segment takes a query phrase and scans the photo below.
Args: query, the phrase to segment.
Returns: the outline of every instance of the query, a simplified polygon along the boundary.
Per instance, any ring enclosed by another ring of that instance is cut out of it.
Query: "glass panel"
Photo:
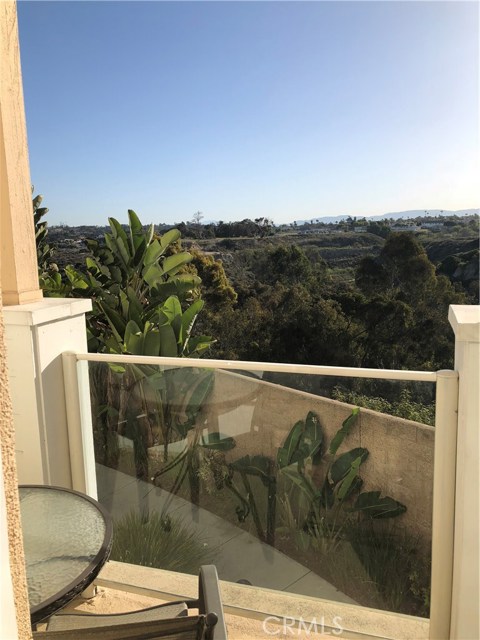
[[[223,369],[119,365],[89,363],[99,499],[115,518],[113,559],[196,574],[199,565],[213,561],[221,579],[247,582],[263,587],[427,617],[429,603],[434,429],[428,425],[433,415],[434,384],[366,380],[320,376],[229,371]],[[355,408],[361,403],[372,408]]]

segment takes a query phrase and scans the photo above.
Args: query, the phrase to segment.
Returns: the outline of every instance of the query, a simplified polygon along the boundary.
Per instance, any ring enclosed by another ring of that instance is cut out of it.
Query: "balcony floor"
[[[96,469],[99,500],[115,520],[120,518],[132,510],[144,509],[161,512],[167,506],[168,514],[174,514],[186,523],[215,551],[215,563],[220,579],[235,582],[240,579],[246,579],[255,586],[326,599],[345,603],[356,604],[354,600],[347,596],[321,577],[279,551],[260,541],[256,537],[229,523],[223,519],[176,496],[126,474],[97,464]]]
[[[272,637],[287,638],[314,638],[337,637],[347,640],[361,639],[392,640],[428,640],[429,620],[364,608],[354,605],[333,602],[245,585],[240,585],[221,581],[220,586],[224,604],[226,621],[230,640],[254,640]],[[181,597],[194,597],[197,592],[197,578],[194,576],[110,561],[106,565],[97,579],[97,594],[91,598],[78,597],[66,610],[80,610],[95,613],[115,613],[136,610]],[[304,631],[314,619],[317,623],[316,631]],[[335,626],[334,617],[341,621],[342,633]],[[289,628],[283,628],[284,617]]]

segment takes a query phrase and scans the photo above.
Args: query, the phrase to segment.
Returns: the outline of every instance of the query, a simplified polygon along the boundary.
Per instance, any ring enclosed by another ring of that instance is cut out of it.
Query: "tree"
[[[203,213],[200,211],[198,211],[194,213],[192,217],[192,223],[196,225],[200,225],[202,220],[204,217]]]
[[[254,220],[257,226],[259,231],[260,237],[264,237],[272,234],[274,227],[273,221],[270,219],[265,217],[261,217]]]
[[[435,273],[435,268],[428,258],[425,251],[415,238],[406,233],[392,233],[388,237],[378,257],[367,257],[362,260],[356,272],[356,284],[365,296],[365,304],[358,306],[357,319],[365,326],[356,339],[363,353],[361,365],[385,368],[418,368],[433,369],[448,368],[452,366],[453,336],[448,324],[448,305],[465,302],[465,295],[456,291],[448,279]]]
[[[378,258],[369,257],[362,259],[356,274],[356,284],[362,291],[368,295],[380,294],[394,299],[401,295],[406,299],[411,301],[422,296],[427,289],[435,282],[435,269],[424,249],[410,233],[391,233],[386,240]]]

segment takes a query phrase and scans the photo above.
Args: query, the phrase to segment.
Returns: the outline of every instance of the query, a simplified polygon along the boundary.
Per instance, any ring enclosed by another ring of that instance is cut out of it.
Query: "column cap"
[[[35,326],[84,314],[92,309],[92,301],[89,299],[44,298],[40,301],[28,304],[7,306],[3,308],[3,312],[4,320],[6,325],[20,325]]]
[[[448,318],[454,332],[457,341],[466,342],[480,342],[480,305],[450,305]]]

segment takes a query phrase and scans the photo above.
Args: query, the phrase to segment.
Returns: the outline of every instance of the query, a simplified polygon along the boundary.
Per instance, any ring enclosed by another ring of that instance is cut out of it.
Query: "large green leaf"
[[[242,473],[259,476],[264,479],[269,479],[272,474],[272,462],[270,458],[262,455],[255,455],[253,456],[247,455],[236,460],[230,464],[231,468]]]
[[[190,337],[184,347],[182,355],[186,357],[197,357],[209,349],[214,341],[211,336],[205,336],[201,335],[201,336]]]
[[[125,333],[126,325],[126,321],[112,308],[105,302],[105,303],[98,301],[97,303],[100,309],[106,318],[110,326],[115,337],[119,343],[123,343],[123,338]]]
[[[114,241],[111,247],[112,251],[116,252],[126,268],[128,267],[132,256],[129,251],[129,243],[126,235],[122,227],[118,221],[113,218],[109,218],[109,222],[112,230],[113,239]]]
[[[388,496],[381,497],[381,491],[372,491],[368,492],[364,492],[359,495],[351,511],[360,511],[371,518],[378,519],[396,517],[404,513],[407,509],[405,505]]]
[[[107,233],[104,236],[106,246],[108,250],[112,252],[112,254],[117,253],[116,248],[115,241],[112,235]],[[122,266],[125,266],[123,262],[122,260]]]
[[[150,265],[143,270],[142,275],[143,279],[148,285],[151,288],[157,287],[161,285],[163,281],[163,272],[159,265],[155,263]]]
[[[305,428],[305,424],[303,420],[296,422],[285,440],[283,446],[278,449],[277,456],[277,463],[280,469],[290,465],[296,461],[294,457],[298,450]]]
[[[202,309],[204,305],[204,301],[199,299],[191,304],[185,311],[182,315],[182,321],[183,335],[187,337],[189,334],[194,322],[197,315]]]
[[[334,485],[338,484],[341,480],[347,476],[357,458],[360,458],[362,464],[366,460],[369,454],[368,450],[365,448],[358,447],[347,452],[338,457],[332,465],[328,474],[328,479],[330,483]]]
[[[306,458],[311,456],[313,464],[318,464],[320,461],[322,444],[323,442],[323,433],[318,415],[314,412],[308,412],[305,423],[305,431],[303,436],[303,440],[308,451]]]
[[[201,279],[197,276],[189,274],[178,274],[166,282],[159,279],[158,281],[152,283],[151,287],[154,288],[151,292],[154,296],[151,303],[156,304],[160,301],[167,299],[170,295],[175,295],[180,298],[184,298],[186,294],[190,292],[201,284]]]
[[[144,234],[143,227],[136,213],[132,210],[128,210],[128,214],[130,233],[131,254],[134,255],[139,247],[142,243],[144,239]]]
[[[159,322],[162,324],[166,322],[172,324],[175,318],[182,316],[182,311],[181,307],[180,302],[176,296],[170,296],[163,304],[159,311]]]
[[[119,297],[122,314],[125,319],[131,319],[133,318],[129,318],[129,308],[130,304],[127,296],[123,289],[120,293]]]
[[[89,285],[83,273],[77,271],[73,266],[69,265],[65,267],[65,273],[73,288],[76,289],[88,289]]]
[[[178,357],[178,352],[177,341],[176,336],[172,327],[170,324],[167,323],[159,326],[160,342],[160,356],[165,357]]]
[[[131,320],[127,324],[125,332],[124,342],[126,350],[130,353],[134,355],[143,355],[143,350],[144,338],[143,334],[141,330],[135,322]]]
[[[145,254],[143,261],[144,266],[147,267],[153,264],[155,264],[163,253],[164,250],[156,238],[148,247]]]
[[[331,454],[335,455],[338,449],[345,439],[349,434],[352,428],[356,423],[358,419],[360,410],[357,406],[352,411],[351,415],[342,423],[342,427],[337,431],[330,444],[329,451]]]
[[[193,258],[192,255],[187,252],[183,252],[166,257],[162,264],[162,269],[165,275],[175,275],[181,267],[191,262]]]
[[[114,265],[110,266],[110,271],[112,280],[117,283],[121,283],[122,281],[122,272],[120,268]]]
[[[181,236],[179,229],[171,229],[160,237],[160,243],[163,249],[164,249],[178,240]]]
[[[154,356],[158,357],[160,354],[160,333],[158,328],[152,327],[148,322],[144,334],[143,354],[149,356]]]
[[[137,296],[135,290],[131,287],[127,287],[127,295],[129,303],[128,318],[135,321],[141,328],[144,323],[143,316],[143,308],[141,303]]]
[[[337,494],[337,499],[342,502],[350,493],[352,487],[355,483],[360,465],[361,465],[362,461],[362,457],[357,457],[352,463],[350,469],[345,477],[340,483],[338,487]]]
[[[317,499],[318,493],[316,490],[302,472],[297,463],[281,468],[280,472],[299,488],[309,501],[313,501]]]

